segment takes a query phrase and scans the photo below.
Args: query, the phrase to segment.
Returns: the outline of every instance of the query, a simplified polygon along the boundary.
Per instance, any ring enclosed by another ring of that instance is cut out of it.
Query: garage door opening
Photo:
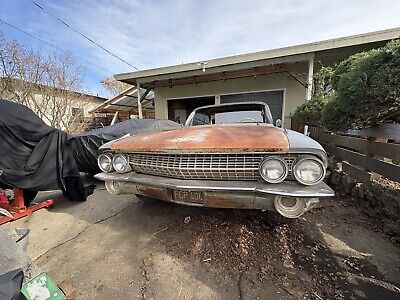
[[[275,91],[270,91],[247,93],[235,94],[225,95],[221,95],[221,103],[247,102],[250,101],[257,101],[266,103],[269,107],[275,124],[276,119],[281,119],[283,122],[283,112],[284,94],[284,90],[279,90]]]
[[[174,121],[178,123],[185,124],[186,121],[191,112],[195,109],[202,106],[211,105],[215,104],[215,96],[211,97],[204,97],[190,98],[170,100],[167,101],[168,105],[168,119]]]

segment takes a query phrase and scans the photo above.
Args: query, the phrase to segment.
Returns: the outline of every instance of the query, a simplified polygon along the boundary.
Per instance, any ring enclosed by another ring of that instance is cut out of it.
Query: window
[[[71,109],[71,113],[72,117],[83,117],[84,115],[84,110],[83,108],[73,107]]]
[[[196,98],[191,98],[183,99],[169,100],[167,101],[168,105],[168,119],[182,124],[185,124],[186,121],[191,112],[195,109],[202,106],[211,105],[215,104],[215,97],[200,97]]]

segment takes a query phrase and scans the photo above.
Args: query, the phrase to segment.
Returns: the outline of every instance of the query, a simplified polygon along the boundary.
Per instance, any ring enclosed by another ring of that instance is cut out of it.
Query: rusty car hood
[[[289,141],[284,131],[269,124],[262,124],[231,124],[217,125],[195,126],[176,130],[137,135],[118,140],[111,145],[110,150],[117,152],[241,152],[245,151],[258,152],[268,152],[287,151],[289,148]]]

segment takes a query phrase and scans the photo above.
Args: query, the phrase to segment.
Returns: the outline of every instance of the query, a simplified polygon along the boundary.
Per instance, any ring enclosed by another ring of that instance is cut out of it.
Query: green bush
[[[389,43],[384,47],[353,55],[339,64],[332,76],[332,85],[336,93],[325,107],[322,113],[322,124],[330,130],[337,131],[353,128],[364,128],[371,127],[386,122],[400,122],[400,40],[396,40]]]
[[[313,96],[311,100],[306,102],[302,105],[297,108],[293,116],[294,121],[302,125],[311,125],[318,126],[322,125],[321,120],[322,116],[322,112],[325,106],[330,100],[332,96],[331,85],[332,77],[334,69],[331,67],[326,67],[322,66],[319,71],[314,74],[314,85]]]
[[[330,94],[332,89],[332,78],[335,69],[333,67],[329,67],[321,66],[321,67],[314,75],[313,83],[314,88],[313,93],[313,98],[318,98],[322,96],[326,96]]]
[[[321,120],[322,116],[322,112],[326,104],[330,101],[331,96],[318,96],[320,97],[315,97],[309,101],[306,102],[297,108],[293,116],[293,119],[300,124],[304,124],[318,126],[322,125]]]

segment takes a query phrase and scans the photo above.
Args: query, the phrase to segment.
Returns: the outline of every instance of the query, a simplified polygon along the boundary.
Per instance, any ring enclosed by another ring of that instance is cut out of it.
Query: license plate
[[[179,201],[197,203],[204,203],[204,193],[202,192],[194,191],[174,190],[172,192],[174,200]]]

